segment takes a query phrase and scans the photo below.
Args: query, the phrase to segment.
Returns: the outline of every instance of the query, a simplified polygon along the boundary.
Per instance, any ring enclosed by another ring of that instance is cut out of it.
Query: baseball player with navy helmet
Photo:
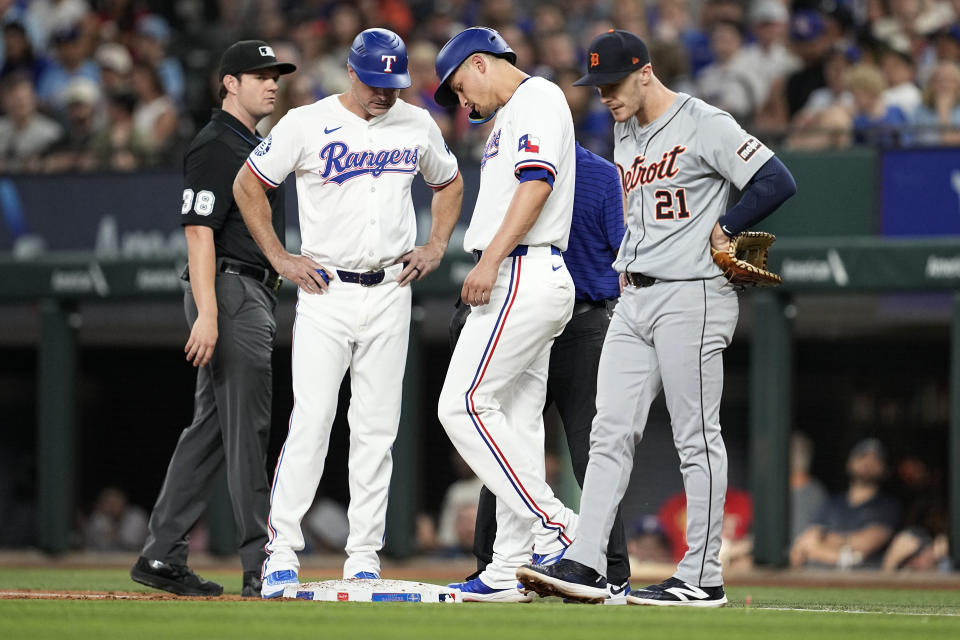
[[[645,42],[630,32],[612,30],[594,39],[588,50],[588,74],[574,84],[595,85],[614,119],[615,158],[627,200],[627,229],[614,265],[626,285],[605,338],[598,373],[597,413],[592,427],[590,456],[583,489],[578,535],[563,559],[551,566],[524,565],[516,574],[524,586],[544,595],[556,595],[596,603],[607,597],[605,551],[616,511],[628,484],[636,445],[642,437],[651,403],[663,389],[686,492],[688,550],[671,578],[628,594],[627,601],[634,604],[715,607],[726,604],[719,555],[728,464],[718,419],[723,380],[722,353],[731,341],[738,318],[738,294],[711,259],[710,249],[725,250],[730,238],[767,216],[795,192],[796,186],[787,168],[758,140],[743,130],[730,115],[691,96],[669,90],[655,77]],[[729,211],[727,205],[731,187],[743,191],[741,198]]]
[[[292,348],[294,405],[287,438],[279,458],[272,488],[262,596],[271,599],[298,582],[298,552],[305,545],[300,522],[313,501],[321,477],[342,378],[349,369],[351,378],[348,524],[344,578],[378,578],[392,465],[391,448],[397,434],[411,310],[411,283],[437,268],[460,213],[462,182],[456,161],[428,113],[397,98],[400,89],[410,85],[405,44],[396,34],[385,29],[367,29],[354,39],[347,64],[351,85],[348,91],[290,111],[277,123],[266,140],[251,153],[235,184],[236,199],[254,238],[279,273],[300,286]],[[288,254],[269,225],[266,192],[278,187],[292,171],[296,176],[303,255]],[[433,189],[433,221],[428,244],[415,247],[416,219],[409,187],[418,172]]]
[[[572,117],[561,89],[543,78],[531,77],[513,65],[516,55],[496,31],[479,27],[463,30],[446,43],[437,56],[436,69],[441,82],[434,97],[440,105],[469,107],[473,121],[494,120],[484,149],[478,198],[463,244],[477,262],[462,284],[461,299],[473,307],[457,342],[439,400],[438,415],[456,450],[497,498],[497,533],[492,561],[476,580],[458,585],[467,600],[515,602],[532,599],[517,590],[516,569],[532,558],[535,535],[542,533],[549,542],[536,552],[557,558],[573,538],[577,516],[556,498],[544,478],[544,435],[542,417],[551,345],[571,317],[575,288],[560,253],[566,248],[571,224],[575,173],[575,153]]]

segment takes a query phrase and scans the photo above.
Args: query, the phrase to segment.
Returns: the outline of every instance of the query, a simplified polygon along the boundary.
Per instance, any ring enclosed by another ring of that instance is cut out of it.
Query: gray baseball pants
[[[149,533],[142,555],[148,559],[186,565],[188,550],[187,534],[205,511],[213,478],[225,462],[230,495],[238,536],[238,549],[244,571],[260,571],[266,555],[269,485],[265,466],[271,420],[272,376],[271,358],[276,329],[274,311],[277,301],[275,294],[254,280],[238,275],[218,273],[215,280],[218,308],[218,341],[210,363],[198,369],[193,422],[182,433],[172,456],[163,485],[149,521]],[[188,284],[184,300],[186,319],[191,327],[199,314]]]
[[[582,493],[579,530],[565,557],[591,567],[605,576],[607,540],[632,470],[635,447],[642,438],[651,404],[663,388],[687,498],[687,550],[674,576],[693,585],[705,587],[722,585],[719,555],[727,473],[726,453],[720,430],[719,413],[723,382],[722,352],[730,343],[738,320],[738,294],[721,276],[708,280],[660,282],[645,288],[626,286],[605,338],[598,374],[597,414],[592,425],[590,455]]]

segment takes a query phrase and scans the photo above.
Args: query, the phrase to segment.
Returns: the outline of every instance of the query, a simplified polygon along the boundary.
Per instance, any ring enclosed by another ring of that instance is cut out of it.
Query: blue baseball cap
[[[790,24],[790,35],[792,40],[803,42],[808,42],[817,39],[825,32],[826,26],[823,15],[818,11],[811,9],[803,9],[795,12]]]

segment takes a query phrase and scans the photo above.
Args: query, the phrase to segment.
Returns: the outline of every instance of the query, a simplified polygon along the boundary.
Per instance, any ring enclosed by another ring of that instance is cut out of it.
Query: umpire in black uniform
[[[210,122],[196,135],[185,156],[181,218],[188,244],[188,266],[182,278],[188,281],[183,304],[191,331],[185,347],[186,359],[198,368],[193,422],[181,434],[149,522],[149,534],[143,552],[129,574],[137,582],[180,595],[219,596],[224,589],[218,584],[202,579],[187,567],[188,533],[205,510],[212,479],[225,462],[238,539],[238,549],[243,568],[242,596],[260,597],[260,570],[266,554],[269,485],[265,464],[271,417],[272,387],[271,358],[276,329],[275,310],[280,279],[249,234],[231,192],[237,171],[261,141],[255,128],[258,121],[274,111],[279,75],[293,73],[295,65],[278,62],[272,48],[262,41],[240,41],[229,47],[222,56],[220,70],[222,109],[214,109]],[[269,193],[273,225],[281,241],[285,238],[284,191],[282,186]]]
[[[575,285],[575,303],[571,318],[552,346],[548,373],[546,406],[554,404],[562,420],[576,480],[582,486],[588,461],[592,421],[596,413],[596,389],[598,365],[604,339],[615,302],[620,294],[618,275],[612,267],[624,234],[623,204],[619,173],[613,164],[583,148],[576,144],[576,176],[572,222],[568,246],[563,257]],[[624,604],[629,588],[630,568],[622,519],[618,510],[608,545],[609,603]],[[494,540],[496,536],[496,497],[484,486],[480,492],[473,548],[479,570],[467,579],[475,578],[492,561]],[[451,343],[455,344],[470,307],[460,304],[451,324]]]

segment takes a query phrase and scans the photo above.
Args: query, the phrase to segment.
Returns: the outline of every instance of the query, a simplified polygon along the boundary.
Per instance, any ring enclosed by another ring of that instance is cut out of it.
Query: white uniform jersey
[[[731,184],[742,190],[756,171],[773,156],[773,152],[741,128],[729,114],[688,95],[679,93],[672,105],[657,119],[642,127],[635,118],[616,124],[614,130],[615,160],[627,198],[627,228],[614,268],[622,272],[640,273],[662,280],[689,280],[713,278],[721,273],[709,254],[709,238],[717,219],[727,211]]]
[[[544,78],[530,77],[521,83],[511,98],[497,113],[492,131],[485,146],[481,163],[481,179],[477,201],[464,241],[466,251],[486,249],[502,223],[519,183],[517,176],[522,168],[542,168],[554,176],[553,188],[536,222],[520,243],[533,246],[553,245],[562,250],[566,249],[571,224],[575,176],[575,147],[572,117],[561,89]]]
[[[439,129],[427,111],[399,100],[387,112],[368,121],[347,110],[335,95],[312,104],[291,110],[275,126],[268,137],[250,155],[247,164],[263,183],[272,187],[278,186],[291,171],[295,171],[302,241],[301,252],[325,266],[362,271],[384,267],[415,247],[416,221],[410,189],[414,176],[421,171],[428,186],[439,188],[454,180],[458,173],[457,160],[445,144]]]

